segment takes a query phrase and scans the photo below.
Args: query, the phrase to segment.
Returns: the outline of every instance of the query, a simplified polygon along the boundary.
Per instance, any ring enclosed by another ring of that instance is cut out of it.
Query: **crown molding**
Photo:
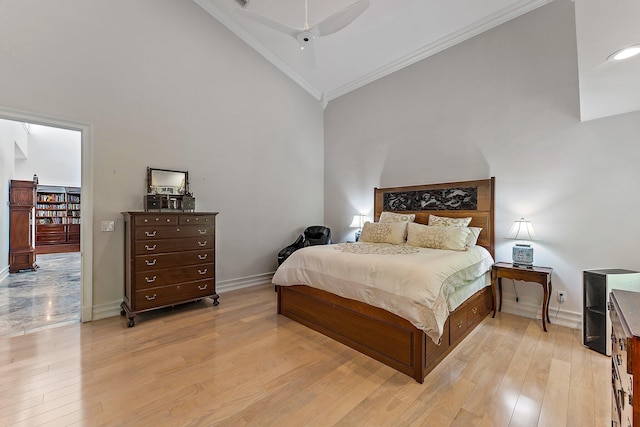
[[[323,93],[312,85],[260,42],[232,19],[223,10],[218,7],[210,0],[193,0],[196,3],[211,15],[242,40],[254,49],[277,68],[320,102],[322,98]]]
[[[272,64],[320,102],[324,109],[330,101],[435,54],[535,9],[549,3],[554,0],[522,0],[489,16],[423,47],[362,76],[334,89],[323,92],[310,83],[241,26],[211,0],[192,0],[196,3],[242,40],[253,48]]]
[[[486,31],[537,8],[553,1],[554,0],[523,0],[515,4],[490,15],[485,18],[440,39],[363,76],[337,88],[325,93],[326,102],[330,101],[401,69],[413,64]]]

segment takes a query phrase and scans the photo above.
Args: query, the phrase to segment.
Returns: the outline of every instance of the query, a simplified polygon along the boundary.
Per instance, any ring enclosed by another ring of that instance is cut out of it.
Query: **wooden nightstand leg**
[[[492,269],[491,276],[492,300],[492,304],[493,302],[492,309],[493,309],[492,318],[494,318],[496,313],[497,304],[496,297],[496,285],[495,281],[496,281],[495,275],[496,277],[495,271],[496,270]]]
[[[549,291],[546,283],[544,284],[541,283],[544,291],[541,318],[542,316],[543,331],[547,332],[546,322],[548,311],[547,313],[549,296]]]
[[[547,322],[550,323],[549,313],[549,309],[550,299],[552,295],[552,288],[553,290],[552,284],[550,278],[549,280],[549,285],[548,283],[549,289],[549,291],[547,303],[547,311],[546,309]]]

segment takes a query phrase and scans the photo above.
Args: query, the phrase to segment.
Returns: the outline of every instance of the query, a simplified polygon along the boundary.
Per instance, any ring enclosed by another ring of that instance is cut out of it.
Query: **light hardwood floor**
[[[550,324],[548,333],[542,332],[540,322],[499,312],[494,320],[489,317],[419,385],[414,380],[286,318],[276,315],[274,287],[267,285],[222,294],[218,308],[204,302],[138,316],[137,326],[127,329],[125,318],[115,317],[81,325],[71,325],[0,340],[0,425],[92,426],[96,425],[177,426],[241,425],[316,426],[408,426],[610,426],[610,359],[581,346],[579,331]]]

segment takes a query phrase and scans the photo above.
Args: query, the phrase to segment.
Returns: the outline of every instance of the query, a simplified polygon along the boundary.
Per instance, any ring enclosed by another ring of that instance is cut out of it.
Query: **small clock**
[[[513,247],[512,254],[513,266],[528,267],[533,267],[533,249],[531,245],[525,244],[517,244]]]

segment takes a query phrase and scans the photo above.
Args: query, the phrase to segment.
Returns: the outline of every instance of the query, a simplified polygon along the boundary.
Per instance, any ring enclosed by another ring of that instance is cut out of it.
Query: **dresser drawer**
[[[214,250],[203,250],[174,253],[147,255],[140,255],[135,257],[135,267],[138,272],[142,271],[153,270],[171,267],[181,266],[196,265],[204,263],[212,263],[214,259]]]
[[[40,224],[36,226],[36,234],[56,234],[65,233],[65,225],[61,224]]]
[[[186,226],[147,226],[137,227],[135,231],[135,240],[151,240],[169,238],[178,238],[204,236],[213,236],[213,226],[204,225]]]
[[[141,255],[181,251],[188,251],[202,249],[213,249],[214,245],[213,236],[204,236],[202,237],[198,237],[179,239],[170,239],[151,241],[141,241],[135,242],[135,255]]]
[[[168,214],[167,215],[159,214],[150,214],[148,215],[139,215],[135,216],[135,223],[137,226],[144,225],[157,225],[161,224],[166,225],[178,225],[178,219],[176,215],[172,215]]]
[[[182,303],[192,300],[209,296],[215,293],[213,279],[209,279],[195,282],[182,283],[180,284],[153,288],[137,291],[135,297],[135,310],[143,310],[158,307]]]
[[[207,264],[158,270],[152,270],[136,274],[136,288],[138,290],[178,283],[187,282],[198,280],[214,278],[214,264],[209,263]]]
[[[450,344],[453,343],[465,333],[468,327],[468,307],[462,306],[451,313],[450,318]]]
[[[181,225],[194,224],[206,224],[213,225],[215,221],[215,215],[180,215],[177,222]]]
[[[41,244],[62,243],[66,242],[66,233],[59,234],[47,233],[43,234],[36,235],[36,244]]]

